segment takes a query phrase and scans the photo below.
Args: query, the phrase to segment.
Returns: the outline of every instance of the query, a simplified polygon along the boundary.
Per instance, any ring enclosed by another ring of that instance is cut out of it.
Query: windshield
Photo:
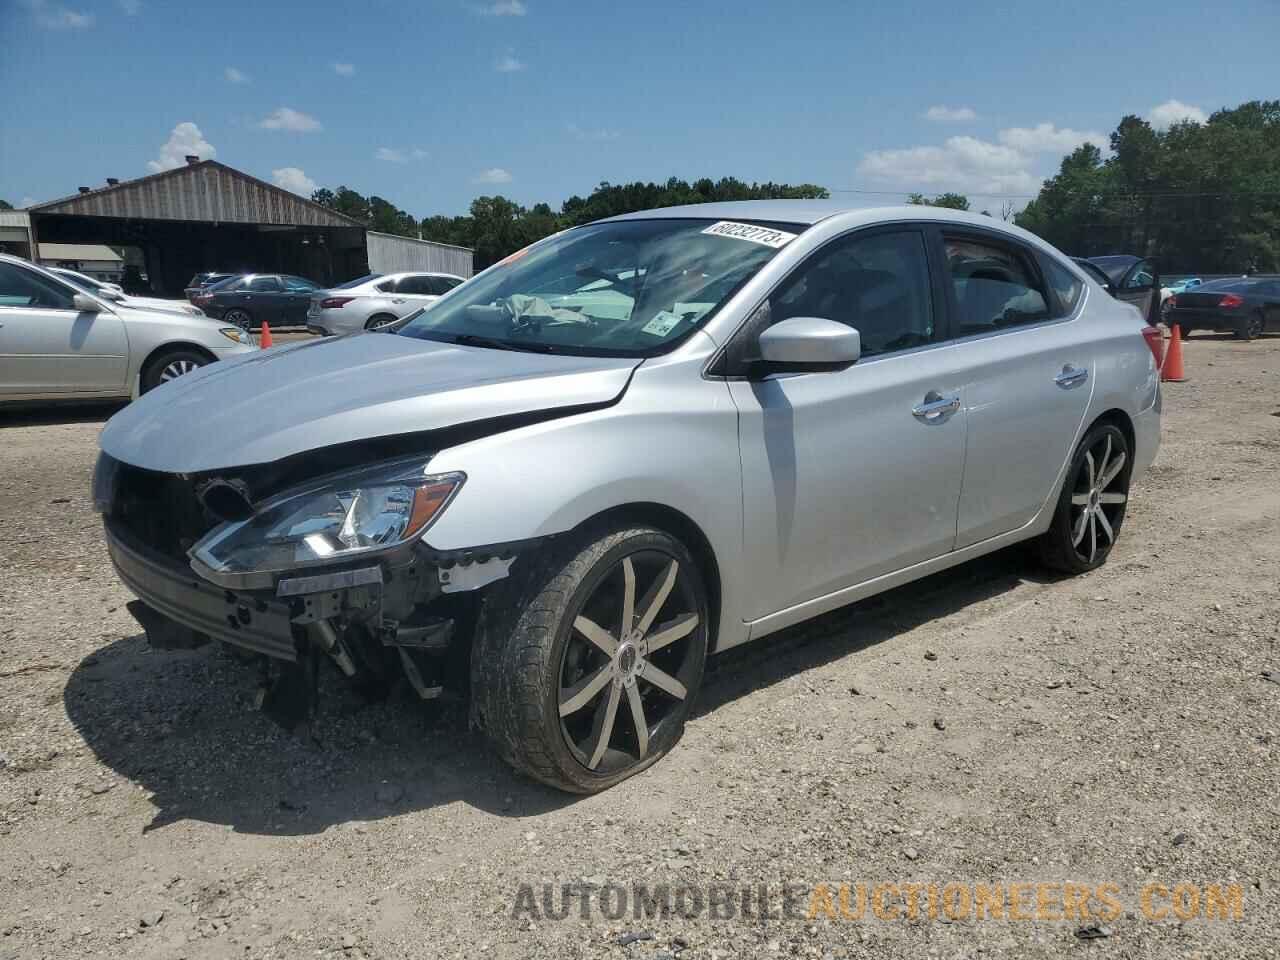
[[[657,220],[653,219],[598,224],[566,231],[517,252],[429,308],[413,316],[397,333],[404,336],[504,349],[585,355],[649,356],[670,348],[709,319],[720,306],[804,228],[788,224],[739,223],[706,219]]]
[[[377,279],[383,275],[375,272],[349,281],[331,288],[335,290],[342,290],[355,288],[373,280]]]

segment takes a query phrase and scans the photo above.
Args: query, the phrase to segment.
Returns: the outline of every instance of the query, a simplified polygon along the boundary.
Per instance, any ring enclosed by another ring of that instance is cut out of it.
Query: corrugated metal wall
[[[351,221],[313,202],[212,161],[205,162],[40,205],[36,212],[120,218],[309,226],[352,226]]]
[[[371,271],[384,274],[408,271],[424,271],[448,273],[467,278],[473,275],[473,251],[465,248],[427,241],[368,231],[366,235],[369,267]]]

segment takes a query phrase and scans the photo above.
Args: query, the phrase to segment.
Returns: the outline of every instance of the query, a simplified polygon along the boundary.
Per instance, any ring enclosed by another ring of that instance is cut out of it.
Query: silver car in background
[[[450,274],[426,272],[406,272],[386,275],[372,274],[333,288],[313,294],[307,316],[307,326],[310,331],[322,335],[339,335],[386,326],[420,309],[464,282],[463,278]]]
[[[49,272],[63,279],[87,292],[103,299],[129,307],[163,311],[190,316],[205,317],[203,311],[187,302],[153,297],[144,297],[125,294],[119,285],[98,280],[82,273],[64,268],[49,268]]]
[[[263,706],[288,725],[306,717],[316,699],[315,664],[330,662],[367,691],[400,671],[422,698],[438,696],[456,662],[468,663],[472,718],[513,766],[564,791],[596,793],[654,763],[677,743],[711,655],[1012,544],[1030,540],[1047,566],[1079,575],[1103,565],[1120,533],[1131,488],[1158,453],[1161,403],[1158,371],[1137,309],[1114,299],[1058,250],[1009,223],[934,207],[852,209],[820,200],[706,204],[636,213],[568,230],[514,254],[392,331],[291,345],[199,372],[117,414],[103,430],[94,491],[113,563],[139,599],[131,607],[156,646],[188,646],[215,638],[266,655],[278,677]]]
[[[42,400],[103,399],[134,397],[222,358],[258,352],[252,337],[233,327],[183,311],[163,311],[134,305],[133,298],[112,293],[99,295],[17,257],[0,254],[0,402]],[[169,434],[168,443],[184,435],[185,430]]]

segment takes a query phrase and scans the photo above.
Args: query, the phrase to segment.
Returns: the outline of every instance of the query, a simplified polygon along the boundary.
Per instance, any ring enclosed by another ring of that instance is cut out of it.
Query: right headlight
[[[466,478],[462,473],[427,474],[422,461],[384,466],[331,478],[318,485],[267,500],[249,519],[227,523],[215,529],[192,548],[191,557],[219,574],[275,573],[387,551],[420,536],[449,503]]]

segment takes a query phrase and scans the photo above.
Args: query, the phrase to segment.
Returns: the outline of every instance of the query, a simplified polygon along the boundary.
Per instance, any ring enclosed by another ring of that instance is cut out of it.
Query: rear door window
[[[1012,247],[978,238],[946,236],[944,240],[946,261],[951,280],[956,307],[955,335],[960,337],[991,332],[1048,319],[1052,316],[1047,295],[1028,255]]]
[[[431,283],[432,278],[419,275],[413,275],[401,278],[397,285],[397,293],[413,295],[429,295],[435,293]]]
[[[283,289],[279,278],[275,276],[256,276],[248,283],[248,289],[252,292],[279,292]]]

